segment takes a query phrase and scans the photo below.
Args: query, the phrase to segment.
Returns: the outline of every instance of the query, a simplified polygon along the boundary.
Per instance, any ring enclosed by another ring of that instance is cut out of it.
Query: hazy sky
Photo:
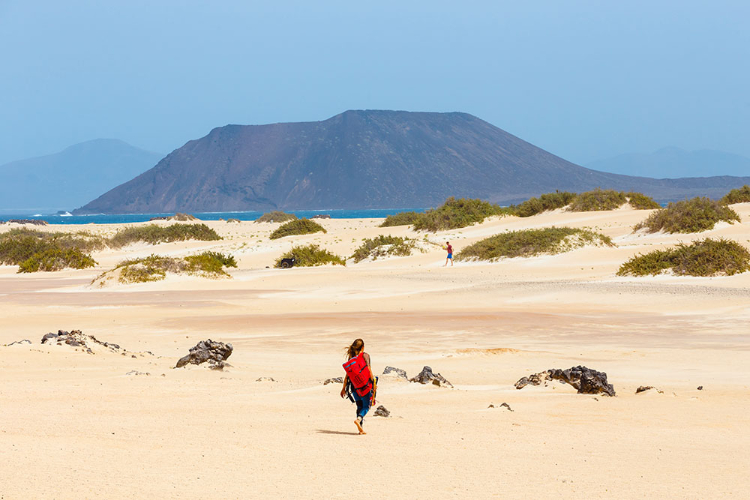
[[[468,112],[577,164],[626,152],[647,152],[669,145],[690,149],[717,149],[750,156],[750,1],[679,0],[614,2],[601,0],[467,1],[379,1],[117,0],[0,0],[0,162],[55,152],[71,144],[99,137],[118,138],[145,149],[166,153],[221,125],[321,120],[348,109],[391,109]]]

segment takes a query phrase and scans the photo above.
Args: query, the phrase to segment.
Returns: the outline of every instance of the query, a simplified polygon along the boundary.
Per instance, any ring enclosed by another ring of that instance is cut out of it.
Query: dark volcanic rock
[[[520,201],[554,190],[581,192],[599,187],[642,192],[662,200],[674,200],[696,195],[720,197],[730,189],[750,183],[748,177],[717,177],[693,179],[651,179],[598,172],[571,163],[522,140],[474,116],[464,113],[425,113],[367,110],[345,112],[323,121],[252,126],[230,125],[214,129],[205,137],[190,141],[164,158],[153,168],[102,195],[73,213],[150,213],[184,211],[195,212],[330,208],[349,209],[437,206],[451,196],[477,198],[503,203]]]
[[[698,385],[697,390],[703,390],[703,386],[701,386],[703,385],[699,386]]]
[[[656,390],[658,393],[663,394],[663,391],[656,388],[657,387],[651,386],[640,386],[636,389],[635,394],[637,394],[651,390]]]
[[[336,378],[332,378],[326,379],[323,383],[323,385],[327,385],[332,383],[336,383],[343,384],[343,377],[334,377]]]
[[[311,219],[331,219],[331,215],[329,214],[317,214],[313,216],[312,215]]]
[[[32,342],[31,341],[27,339],[22,339],[24,340],[16,341],[12,342],[6,345],[7,346],[17,345],[32,344]]]
[[[505,408],[510,411],[513,412],[512,408],[505,402],[504,402],[497,406],[493,405],[495,404],[491,404],[487,407],[490,408]]]
[[[593,370],[583,366],[577,366],[566,370],[556,369],[549,370],[521,378],[515,385],[516,389],[521,389],[527,385],[539,385],[549,380],[557,380],[564,383],[567,383],[576,388],[579,394],[602,394],[615,397],[616,393],[612,385],[607,382],[607,377],[606,373]]]
[[[211,369],[222,370],[226,365],[225,360],[230,357],[233,351],[232,344],[227,344],[220,342],[213,341],[209,339],[200,342],[193,347],[189,349],[189,354],[178,360],[176,367],[179,368],[189,364],[193,364],[197,365],[208,362]]]
[[[83,347],[90,354],[94,354],[92,347],[100,346],[111,352],[125,355],[128,351],[122,348],[117,344],[100,341],[92,335],[83,334],[81,330],[64,331],[60,330],[56,333],[51,333],[45,334],[42,338],[41,343],[46,344],[67,345],[73,347]]]
[[[437,386],[444,386],[442,385],[453,387],[451,383],[444,378],[440,373],[434,374],[430,366],[424,366],[422,371],[416,376],[411,379],[410,378],[410,382],[425,384],[431,383]]]
[[[384,370],[383,375],[387,375],[392,373],[396,375],[405,379],[409,379],[408,378],[406,371],[401,369],[389,366],[387,366]]]
[[[375,411],[373,416],[387,417],[391,416],[390,415],[390,411],[385,408],[384,406],[380,405],[379,405]]]

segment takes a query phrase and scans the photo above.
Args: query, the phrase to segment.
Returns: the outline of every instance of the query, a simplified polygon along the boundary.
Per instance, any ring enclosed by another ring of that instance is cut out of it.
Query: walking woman
[[[352,394],[356,404],[357,408],[356,418],[354,422],[360,434],[366,434],[363,429],[364,417],[368,412],[373,402],[377,389],[377,381],[372,372],[370,361],[370,356],[364,352],[364,341],[361,339],[356,339],[346,350],[348,360],[343,366],[346,372],[341,391],[341,398],[345,397],[348,383],[351,383],[353,389]]]

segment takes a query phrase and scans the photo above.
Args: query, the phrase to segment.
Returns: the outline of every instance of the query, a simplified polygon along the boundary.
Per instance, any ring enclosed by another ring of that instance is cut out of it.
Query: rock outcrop
[[[19,345],[32,344],[32,342],[31,341],[27,339],[23,339],[23,340],[11,342],[11,343],[5,345],[8,346]]]
[[[411,382],[423,384],[432,384],[438,386],[447,386],[452,387],[454,386],[439,373],[435,374],[429,366],[424,366],[421,372],[416,376],[409,380]]]
[[[553,369],[531,375],[520,379],[515,385],[516,389],[521,389],[527,385],[539,385],[549,380],[557,380],[563,383],[566,383],[576,388],[579,394],[601,394],[613,397],[616,393],[612,385],[608,383],[606,373],[590,369],[584,366],[579,366],[564,370],[558,369]]]
[[[226,359],[231,356],[233,349],[232,344],[219,342],[210,339],[201,341],[189,350],[189,354],[181,358],[176,365],[176,369],[189,364],[199,365],[203,363],[208,363],[210,369],[221,370],[227,365]]]
[[[390,415],[390,411],[386,409],[383,405],[379,405],[376,409],[374,413],[374,416],[387,417],[391,416]]]
[[[343,384],[343,377],[333,377],[335,378],[330,378],[325,380],[323,383],[323,385],[327,385],[332,383],[336,383]]]
[[[405,370],[389,366],[386,366],[383,372],[383,375],[387,375],[392,374],[396,376],[401,377],[405,379],[409,379]]]
[[[57,333],[47,333],[42,338],[40,343],[44,344],[65,345],[78,348],[90,354],[95,354],[94,350],[102,348],[109,352],[123,355],[124,356],[129,354],[134,358],[138,357],[117,344],[106,342],[102,342],[92,335],[83,334],[80,330],[67,331],[59,330]],[[153,355],[151,352],[146,353]]]
[[[651,390],[655,390],[659,393],[663,395],[664,391],[660,390],[653,386],[640,386],[636,389],[635,394],[637,394]]]

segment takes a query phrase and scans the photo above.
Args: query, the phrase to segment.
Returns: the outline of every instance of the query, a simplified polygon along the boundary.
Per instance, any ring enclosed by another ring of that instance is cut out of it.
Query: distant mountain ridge
[[[152,169],[108,192],[81,208],[75,213],[139,213],[189,211],[196,212],[280,209],[357,209],[437,206],[449,196],[481,198],[500,203],[510,203],[553,190],[583,191],[599,187],[642,191],[661,199],[676,199],[695,194],[723,195],[728,189],[750,181],[735,178],[660,180],[610,174],[584,168],[551,154],[469,114],[366,110],[345,112],[323,121],[249,126],[229,125],[213,129],[206,137],[190,141],[164,158]]]
[[[96,139],[68,147],[59,153],[12,162],[0,166],[0,209],[17,211],[73,209],[143,172],[156,165],[163,155],[143,150],[116,139]]]
[[[591,162],[585,165],[588,168],[601,171],[626,175],[644,176],[660,178],[706,177],[718,175],[741,176],[750,176],[750,158],[731,153],[713,150],[704,150],[688,151],[674,147],[666,147],[649,154],[639,153],[630,153]]]

